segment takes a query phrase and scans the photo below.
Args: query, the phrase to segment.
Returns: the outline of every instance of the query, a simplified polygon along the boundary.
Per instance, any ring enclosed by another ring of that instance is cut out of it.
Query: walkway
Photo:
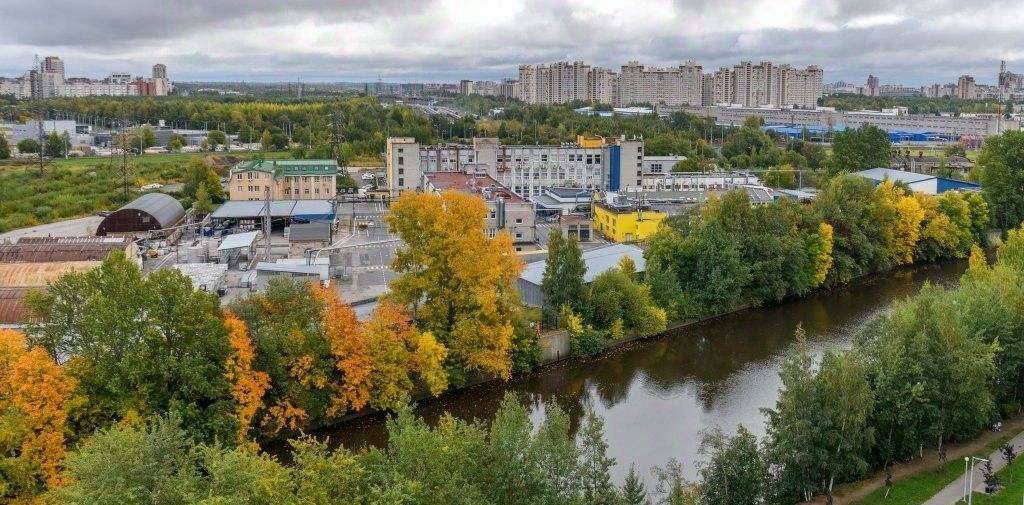
[[[1019,446],[1023,442],[1019,439],[1024,433],[1024,415],[1019,415],[1003,421],[1003,432],[998,433],[987,430],[977,438],[965,442],[954,444],[946,444],[948,461],[953,461],[958,459],[962,460],[965,455],[977,453],[999,438],[1010,433],[1021,433],[1014,440],[1014,444]],[[840,504],[854,503],[867,497],[871,492],[884,486],[885,476],[883,472],[878,472],[873,476],[858,482],[842,486],[837,490],[835,503]],[[909,475],[924,471],[934,470],[943,464],[938,461],[934,448],[925,452],[925,457],[892,466],[893,479],[899,487],[899,480]],[[959,482],[959,491],[954,496],[954,502],[963,495],[963,482],[962,478],[949,486],[954,487]],[[818,497],[810,503],[825,503],[824,497]],[[1001,457],[993,461],[993,465],[997,462]]]
[[[962,500],[964,495],[965,481],[964,483],[965,476],[961,475],[957,480],[950,484],[931,499],[924,503],[927,505],[950,505]],[[984,478],[982,474],[982,463],[979,462],[975,464],[973,480],[974,485],[973,491],[984,492]],[[1003,468],[1006,464],[1001,452],[998,449],[988,456],[992,463],[993,470],[997,471]],[[1022,443],[1024,445],[1024,433],[1020,433],[1009,441],[1017,448],[1019,454]]]

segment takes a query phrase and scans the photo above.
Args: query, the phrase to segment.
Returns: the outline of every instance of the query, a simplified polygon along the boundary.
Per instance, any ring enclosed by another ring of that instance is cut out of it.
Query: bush
[[[571,335],[570,342],[571,354],[574,356],[593,356],[598,354],[603,351],[605,347],[604,343],[605,339],[604,334],[600,331],[590,327],[586,327],[575,336]]]

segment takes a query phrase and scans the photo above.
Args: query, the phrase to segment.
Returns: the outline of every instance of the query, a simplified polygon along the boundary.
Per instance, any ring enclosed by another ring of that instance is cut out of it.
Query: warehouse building
[[[906,184],[912,191],[932,195],[936,195],[948,191],[981,191],[981,185],[975,183],[948,178],[885,168],[874,168],[854,173],[855,175],[869,179],[878,184],[886,180]]]
[[[97,236],[116,235],[131,235],[139,233],[147,233],[151,236],[166,236],[174,232],[173,228],[179,226],[184,221],[186,213],[181,203],[171,196],[161,193],[148,193],[143,195],[104,218],[98,227],[96,232]]]
[[[611,269],[618,267],[621,258],[628,257],[634,262],[637,274],[641,274],[645,271],[646,263],[642,249],[633,245],[619,244],[615,244],[584,251],[582,255],[586,270],[584,276],[584,282],[588,284],[601,274]],[[532,306],[543,307],[544,301],[542,286],[543,276],[547,261],[545,260],[527,264],[520,276],[518,287],[524,303]]]

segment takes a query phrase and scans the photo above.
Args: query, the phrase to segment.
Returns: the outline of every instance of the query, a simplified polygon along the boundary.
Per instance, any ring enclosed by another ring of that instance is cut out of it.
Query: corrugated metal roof
[[[250,247],[260,233],[259,231],[251,231],[249,232],[241,233],[229,235],[224,238],[218,246],[218,251]]]
[[[326,276],[330,266],[316,264],[312,265],[302,264],[259,262],[256,267],[256,272],[273,272],[294,273]]]
[[[148,193],[141,196],[118,210],[130,209],[139,210],[147,213],[159,222],[162,228],[167,228],[175,225],[183,219],[185,215],[185,211],[182,205],[175,198],[163,193]]]
[[[131,245],[131,240],[126,237],[117,238],[95,237],[73,237],[59,238],[37,237],[24,237],[15,244],[6,244],[0,245],[0,263],[36,263],[78,261],[103,261],[112,251],[125,250]]]
[[[885,168],[873,168],[853,173],[855,175],[870,179],[879,182],[887,179],[895,182],[914,183],[934,179],[934,175],[923,174]]]
[[[228,201],[223,204],[214,211],[210,216],[215,219],[258,217],[264,214],[265,202],[261,201]]]
[[[272,217],[290,217],[294,214],[292,212],[295,206],[296,200],[280,200],[278,201],[272,201],[270,211]]]
[[[334,214],[334,209],[330,200],[297,200],[293,211],[293,215],[298,216],[317,216]]]
[[[613,268],[617,267],[620,260],[623,256],[629,256],[635,263],[637,272],[645,271],[646,262],[641,248],[627,244],[614,244],[584,251],[582,255],[587,268],[584,277],[584,282],[590,283],[599,275]],[[541,285],[546,264],[546,260],[527,264],[519,278],[536,285]]]
[[[294,224],[290,226],[289,233],[289,242],[312,241],[329,241],[331,236],[330,224],[326,222],[312,222],[314,223]]]
[[[0,287],[0,326],[4,326],[19,325],[25,323],[26,311],[24,304],[24,300],[28,293],[37,288],[21,287]]]
[[[88,271],[100,265],[101,261],[66,261],[53,263],[6,263],[0,264],[0,286],[7,287],[20,287],[45,286],[67,273]]]

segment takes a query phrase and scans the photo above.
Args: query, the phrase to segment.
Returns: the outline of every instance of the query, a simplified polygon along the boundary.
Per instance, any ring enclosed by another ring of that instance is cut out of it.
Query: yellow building
[[[657,231],[659,224],[669,215],[665,213],[647,209],[630,204],[613,204],[606,202],[596,202],[593,206],[593,227],[610,240],[620,243],[628,243],[646,240],[651,235]]]
[[[335,198],[337,180],[339,169],[335,160],[327,159],[304,159],[300,160],[288,159],[275,160],[255,159],[239,163],[230,170],[229,196],[231,201],[248,200],[262,200],[267,198],[267,189],[271,191],[274,200],[326,200]]]

